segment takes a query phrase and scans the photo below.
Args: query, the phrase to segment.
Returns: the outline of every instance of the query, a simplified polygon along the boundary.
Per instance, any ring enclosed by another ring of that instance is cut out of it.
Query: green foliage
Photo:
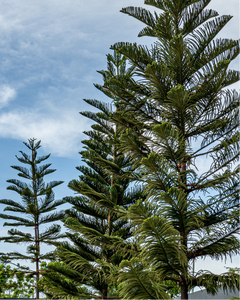
[[[26,276],[25,273],[18,270],[16,268],[12,269],[10,265],[6,265],[2,264],[0,266],[0,297],[3,298],[20,298],[18,297],[26,298],[30,298],[34,296],[34,290],[33,286],[34,280]]]
[[[19,166],[12,166],[12,168],[18,171],[18,176],[27,180],[28,183],[15,179],[6,180],[11,184],[6,189],[16,192],[20,197],[21,201],[15,201],[7,199],[0,200],[1,203],[6,205],[4,209],[12,214],[0,214],[0,217],[6,220],[10,220],[13,222],[5,222],[4,226],[12,226],[16,227],[23,226],[27,228],[27,233],[13,228],[8,231],[8,236],[4,237],[0,237],[0,240],[10,243],[24,243],[28,245],[26,254],[22,254],[18,252],[12,252],[5,254],[1,252],[1,260],[7,263],[12,263],[16,260],[29,260],[37,265],[34,271],[18,266],[36,278],[36,297],[39,298],[39,291],[37,284],[40,274],[40,270],[39,265],[41,261],[52,258],[54,254],[50,253],[42,254],[40,251],[40,246],[42,243],[49,244],[58,239],[64,236],[60,232],[60,225],[53,224],[49,227],[44,229],[40,232],[39,228],[46,224],[60,220],[64,217],[64,212],[53,212],[58,206],[64,203],[64,200],[54,200],[53,188],[63,183],[63,181],[53,181],[45,184],[44,180],[44,176],[53,173],[56,169],[50,169],[51,164],[39,165],[42,162],[49,158],[50,154],[45,156],[37,157],[37,151],[40,147],[40,141],[35,142],[35,139],[30,139],[27,143],[23,143],[31,152],[30,156],[20,150],[21,156],[16,159],[30,168]]]
[[[197,286],[206,288],[207,292],[213,295],[221,288],[233,291],[239,290],[239,275],[231,270],[222,274],[214,274],[209,271],[192,272],[193,260],[202,258],[223,259],[239,254],[239,185],[238,174],[239,136],[238,132],[239,118],[239,97],[237,92],[227,88],[239,80],[239,72],[228,68],[239,53],[239,42],[229,39],[216,38],[220,31],[232,19],[229,15],[219,16],[217,12],[206,7],[211,0],[145,0],[145,4],[162,11],[152,13],[144,8],[126,7],[122,12],[143,22],[145,26],[138,35],[155,37],[155,42],[151,47],[121,42],[110,47],[115,51],[113,56],[108,55],[108,71],[100,71],[104,79],[104,85],[94,85],[114,102],[116,109],[112,111],[109,106],[96,100],[85,100],[92,106],[99,109],[99,113],[87,112],[81,113],[95,122],[91,131],[87,132],[88,140],[83,141],[85,148],[81,153],[86,165],[78,168],[82,173],[78,179],[70,182],[69,187],[81,196],[67,199],[74,207],[67,211],[66,225],[71,243],[58,244],[59,261],[48,266],[45,277],[49,282],[48,289],[53,286],[53,295],[80,297],[85,293],[85,298],[98,297],[107,298],[109,289],[125,299],[145,299],[168,298],[180,291],[182,299],[188,299],[188,291]],[[132,182],[139,182],[139,189],[131,194],[127,189]],[[82,284],[94,289],[84,292]],[[128,63],[131,67],[130,72],[123,72]]]
[[[235,276],[235,273],[238,277],[239,279],[240,272],[240,268],[238,267],[233,268],[231,267],[226,267],[227,270],[228,268],[228,272],[234,274]],[[228,300],[232,300],[234,299],[239,300],[240,298],[238,297],[232,297]],[[238,282],[238,289],[240,285]]]
[[[95,122],[92,126],[92,130],[85,133],[89,139],[83,140],[84,150],[80,153],[85,164],[77,168],[81,173],[78,180],[72,180],[68,185],[78,196],[65,198],[66,202],[71,204],[72,208],[66,211],[65,225],[67,229],[68,242],[56,244],[58,248],[56,255],[60,261],[49,264],[44,274],[44,292],[54,297],[92,298],[107,297],[111,294],[118,297],[119,293],[117,286],[118,266],[122,260],[132,256],[134,247],[130,239],[131,235],[129,222],[124,216],[128,207],[135,202],[142,194],[142,189],[137,187],[130,187],[131,179],[124,177],[124,173],[131,174],[132,166],[128,157],[119,150],[117,145],[121,132],[121,127],[116,127],[110,122],[110,118],[114,112],[112,106],[96,100],[86,100],[91,106],[98,109],[98,113],[90,112],[83,112],[82,115],[91,119]],[[129,78],[131,74],[131,69],[126,70],[126,59],[114,51],[114,55],[108,55],[108,70],[100,71],[105,81],[115,78],[117,80],[125,77]],[[108,96],[114,100],[117,110],[121,110],[113,93],[109,91]]]
[[[125,260],[121,262],[120,267],[120,273],[118,281],[119,281],[120,294],[123,299],[129,299],[131,296],[131,299],[170,299],[170,296],[166,292],[167,287],[159,283],[159,278],[155,271],[151,267],[143,265],[142,261],[137,258],[133,258],[129,261]]]
[[[182,299],[187,298],[188,290],[195,286],[205,287],[209,293],[216,294],[220,287],[239,290],[237,275],[230,272],[219,275],[204,271],[192,275],[192,260],[208,256],[214,259],[223,259],[239,253],[239,240],[237,236],[239,229],[239,202],[238,195],[239,183],[237,177],[239,170],[237,163],[239,153],[238,114],[239,97],[236,91],[226,88],[239,80],[239,71],[229,70],[229,64],[239,55],[239,42],[228,39],[215,38],[232,16],[219,16],[216,11],[205,9],[211,0],[192,1],[186,0],[173,1],[147,0],[144,3],[162,11],[152,13],[144,8],[126,7],[121,11],[143,22],[145,26],[138,35],[155,37],[156,41],[149,50],[146,46],[121,42],[111,47],[127,58],[129,64],[134,67],[134,76],[120,81],[112,78],[105,82],[101,90],[106,93],[113,93],[119,100],[117,104],[125,110],[118,110],[112,116],[112,121],[122,129],[119,145],[120,149],[131,158],[135,171],[135,177],[143,186],[147,200],[130,207],[127,214],[141,251],[138,257],[140,266],[148,265],[163,284],[169,280],[180,285]],[[137,277],[141,279],[141,271],[129,260],[124,262],[128,267],[127,272],[121,272],[122,296],[126,298],[139,298],[156,297],[156,290],[152,291],[152,283],[146,283],[145,293],[140,280],[137,284]],[[207,157],[209,161],[202,172],[198,167]]]

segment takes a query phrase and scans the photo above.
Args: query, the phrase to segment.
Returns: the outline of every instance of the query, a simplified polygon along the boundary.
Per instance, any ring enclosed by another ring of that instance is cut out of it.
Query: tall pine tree
[[[96,100],[84,100],[100,112],[83,112],[82,115],[91,119],[95,122],[92,126],[92,130],[84,133],[89,137],[83,141],[84,149],[81,153],[84,165],[77,168],[81,173],[78,180],[71,181],[68,186],[80,195],[76,197],[69,197],[65,200],[72,205],[72,209],[66,211],[67,218],[65,225],[68,230],[67,235],[69,242],[58,244],[58,252],[59,262],[49,264],[44,276],[45,292],[55,297],[61,297],[72,296],[86,298],[96,298],[106,299],[110,296],[116,296],[116,274],[119,263],[125,258],[131,257],[132,247],[130,227],[128,220],[122,217],[126,209],[142,196],[142,188],[131,186],[131,180],[121,175],[132,172],[132,165],[128,157],[118,150],[117,144],[121,131],[109,121],[112,114],[112,105],[103,103]],[[108,54],[108,70],[100,72],[106,82],[109,78],[130,77],[132,69],[126,71],[126,59],[116,52],[112,55]],[[117,167],[114,174],[103,167],[109,163]],[[113,99],[117,105],[115,96],[108,92],[109,97]],[[124,243],[126,248],[120,248]],[[101,90],[102,86],[96,85]],[[118,244],[114,248],[113,244]]]
[[[131,156],[138,171],[148,196],[147,202],[141,202],[129,208],[129,215],[138,241],[141,248],[141,256],[121,263],[122,270],[119,281],[123,298],[152,298],[167,297],[164,293],[165,287],[156,282],[176,281],[181,288],[181,299],[187,299],[189,290],[196,286],[205,287],[209,293],[215,294],[220,287],[234,289],[239,289],[239,277],[230,272],[218,275],[202,270],[193,274],[192,267],[194,260],[207,257],[214,259],[223,259],[239,253],[239,241],[236,234],[239,230],[238,211],[239,207],[238,194],[239,185],[237,177],[239,169],[236,165],[239,152],[238,135],[238,112],[239,98],[236,91],[226,88],[239,80],[239,72],[229,69],[229,64],[239,55],[239,42],[229,39],[215,38],[221,30],[230,20],[231,16],[219,16],[216,11],[206,8],[211,0],[144,0],[146,4],[161,10],[160,14],[152,13],[144,8],[127,7],[121,11],[143,22],[146,26],[140,31],[139,36],[155,37],[155,42],[149,50],[146,46],[120,42],[111,47],[124,55],[135,68],[135,76],[122,82],[110,78],[103,86],[104,91],[114,92],[120,106],[124,107],[124,111],[116,111],[111,120],[126,129],[121,136],[121,150]],[[208,158],[204,170],[198,172],[199,164]],[[108,170],[115,172],[115,164],[108,164]]]
[[[13,228],[8,231],[8,236],[4,237],[0,237],[2,241],[15,244],[24,243],[28,245],[26,254],[22,254],[18,252],[11,252],[6,254],[1,253],[2,260],[12,263],[16,260],[28,260],[35,263],[36,267],[34,271],[29,271],[30,274],[36,278],[36,298],[39,299],[39,290],[38,283],[40,276],[40,262],[52,257],[51,253],[41,254],[40,247],[42,243],[47,244],[62,237],[60,225],[54,224],[47,228],[44,225],[58,221],[64,217],[64,212],[52,212],[59,206],[64,203],[64,200],[54,200],[53,188],[63,183],[63,181],[52,181],[46,184],[43,177],[56,171],[55,169],[50,169],[51,164],[38,165],[42,162],[48,159],[50,155],[38,157],[37,150],[41,147],[40,142],[30,138],[27,143],[24,142],[25,146],[31,151],[30,155],[20,151],[21,157],[15,156],[20,162],[30,167],[12,166],[12,168],[18,171],[18,176],[27,180],[28,183],[15,179],[6,180],[10,184],[6,189],[16,192],[20,197],[21,201],[15,201],[7,199],[0,200],[0,203],[7,205],[4,209],[12,214],[0,214],[0,217],[7,220],[11,220],[14,222],[5,222],[3,226],[20,227],[24,227],[28,229],[33,229],[33,233],[29,232],[24,232]],[[44,227],[42,231],[39,226]]]

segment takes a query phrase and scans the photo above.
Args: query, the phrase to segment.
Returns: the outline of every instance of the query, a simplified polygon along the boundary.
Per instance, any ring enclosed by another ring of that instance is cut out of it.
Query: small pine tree
[[[2,260],[12,263],[15,260],[29,260],[37,265],[35,271],[28,271],[32,275],[36,277],[36,298],[39,299],[39,290],[38,283],[40,275],[40,261],[53,257],[51,253],[43,254],[40,251],[40,245],[43,243],[47,244],[62,237],[60,233],[60,225],[54,224],[40,232],[40,226],[61,220],[64,216],[64,212],[51,212],[64,203],[64,200],[54,200],[53,188],[63,183],[63,181],[53,181],[45,184],[44,179],[45,175],[53,173],[56,169],[48,169],[52,164],[38,165],[42,162],[49,158],[50,154],[45,156],[37,157],[37,151],[40,147],[40,142],[30,138],[27,143],[24,142],[25,145],[31,152],[30,156],[20,150],[22,157],[17,157],[18,161],[30,167],[28,168],[20,166],[12,166],[12,168],[18,171],[18,176],[29,181],[29,183],[14,179],[7,180],[10,185],[6,189],[16,192],[21,197],[21,201],[15,201],[7,199],[0,200],[0,203],[7,205],[3,210],[11,212],[14,214],[0,214],[0,217],[7,220],[12,220],[15,222],[5,222],[4,226],[18,227],[21,226],[28,228],[32,228],[35,232],[33,234],[29,232],[26,233],[16,229],[9,229],[7,237],[0,237],[0,240],[10,243],[25,243],[29,245],[27,248],[27,254],[21,254],[17,252],[11,252],[7,254],[0,253]]]

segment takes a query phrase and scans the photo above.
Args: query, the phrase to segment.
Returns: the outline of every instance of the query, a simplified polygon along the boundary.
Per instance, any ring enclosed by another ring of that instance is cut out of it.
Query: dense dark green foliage
[[[40,251],[40,246],[42,243],[49,244],[53,241],[62,237],[60,225],[54,224],[47,228],[44,225],[60,220],[64,217],[64,212],[53,212],[58,206],[64,203],[64,200],[54,200],[53,188],[64,182],[62,181],[53,181],[45,184],[44,177],[48,174],[54,173],[55,169],[48,169],[52,164],[38,165],[42,162],[49,158],[50,154],[45,156],[37,157],[37,151],[40,147],[40,141],[35,141],[35,139],[29,139],[28,143],[23,142],[27,148],[31,151],[30,155],[20,151],[22,157],[17,157],[18,161],[30,167],[12,166],[12,168],[18,171],[18,176],[27,180],[28,183],[15,179],[6,180],[11,184],[6,189],[16,192],[20,197],[20,201],[15,201],[7,199],[0,200],[1,203],[6,205],[4,211],[10,212],[10,214],[0,214],[1,218],[13,221],[11,222],[5,222],[3,226],[20,227],[25,227],[24,232],[13,228],[8,231],[8,236],[4,237],[0,237],[2,241],[15,244],[24,243],[28,245],[26,254],[22,254],[18,252],[12,252],[5,254],[1,252],[1,260],[11,263],[16,260],[28,260],[35,263],[36,267],[35,271],[26,271],[30,274],[35,276],[37,284],[39,279],[40,271],[39,265],[41,261],[52,257],[51,253],[42,254]],[[36,297],[39,298],[39,290],[36,283]],[[40,228],[43,228],[41,233]]]
[[[215,38],[221,29],[227,24],[231,16],[218,16],[217,12],[206,8],[211,0],[146,0],[145,3],[161,10],[159,14],[150,12],[145,9],[130,7],[122,9],[122,12],[143,22],[146,26],[138,35],[155,37],[155,42],[149,50],[146,46],[121,42],[111,47],[126,57],[128,61],[135,68],[134,77],[122,80],[110,79],[104,84],[103,91],[113,93],[118,99],[118,105],[124,107],[124,111],[118,110],[112,117],[112,121],[122,127],[121,150],[132,158],[137,175],[145,187],[148,200],[130,207],[128,215],[135,230],[136,237],[142,250],[138,260],[126,261],[121,263],[122,272],[119,280],[124,298],[154,298],[164,292],[165,287],[157,286],[152,294],[153,283],[141,280],[141,276],[136,277],[138,269],[154,272],[160,282],[172,280],[180,285],[182,299],[187,299],[189,290],[195,286],[205,287],[209,293],[215,294],[220,286],[239,289],[239,277],[230,272],[221,275],[213,274],[209,271],[192,272],[192,261],[209,256],[214,259],[222,259],[239,253],[239,241],[236,235],[239,230],[238,172],[237,161],[239,152],[238,123],[238,112],[239,98],[236,91],[226,88],[239,80],[239,72],[229,69],[229,64],[239,55],[239,42],[228,39]],[[116,166],[109,164],[108,169],[115,173]],[[129,274],[125,273],[129,264]],[[150,290],[142,288],[146,284]]]

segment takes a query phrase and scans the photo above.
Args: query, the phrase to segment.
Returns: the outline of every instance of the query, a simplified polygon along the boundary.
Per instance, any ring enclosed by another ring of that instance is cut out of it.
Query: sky
[[[79,114],[79,111],[92,110],[82,99],[97,99],[103,101],[107,101],[106,97],[94,87],[93,83],[102,84],[102,77],[95,71],[106,69],[106,54],[111,53],[110,46],[116,42],[125,41],[148,45],[155,41],[150,38],[136,38],[143,25],[139,21],[119,12],[122,7],[131,6],[144,6],[144,0],[90,0],[86,1],[76,0],[1,0],[0,5],[0,144],[1,148],[0,163],[1,168],[0,177],[0,198],[18,200],[14,192],[6,190],[7,185],[6,180],[17,178],[16,170],[11,169],[10,165],[19,165],[15,157],[19,150],[28,151],[22,142],[35,137],[43,143],[39,155],[52,153],[48,160],[57,171],[45,180],[61,180],[65,183],[55,189],[56,199],[74,194],[66,187],[69,181],[78,177],[78,171],[74,168],[82,163],[78,152],[82,149],[81,141],[85,138],[83,132],[90,129],[91,122]],[[227,14],[235,16],[220,33],[221,37],[239,39],[239,7],[238,0],[212,0],[210,7],[218,11],[220,15]],[[224,266],[236,266],[240,261],[235,257],[232,261],[223,262],[201,261],[197,266],[208,269],[210,264],[214,272],[225,272]],[[0,243],[1,252],[13,251],[13,245]],[[5,235],[9,228],[1,226],[4,222],[0,219],[0,236]],[[237,60],[232,65],[236,70],[239,65]],[[206,167],[206,161],[200,164],[200,168]],[[0,213],[4,207],[0,204]]]

